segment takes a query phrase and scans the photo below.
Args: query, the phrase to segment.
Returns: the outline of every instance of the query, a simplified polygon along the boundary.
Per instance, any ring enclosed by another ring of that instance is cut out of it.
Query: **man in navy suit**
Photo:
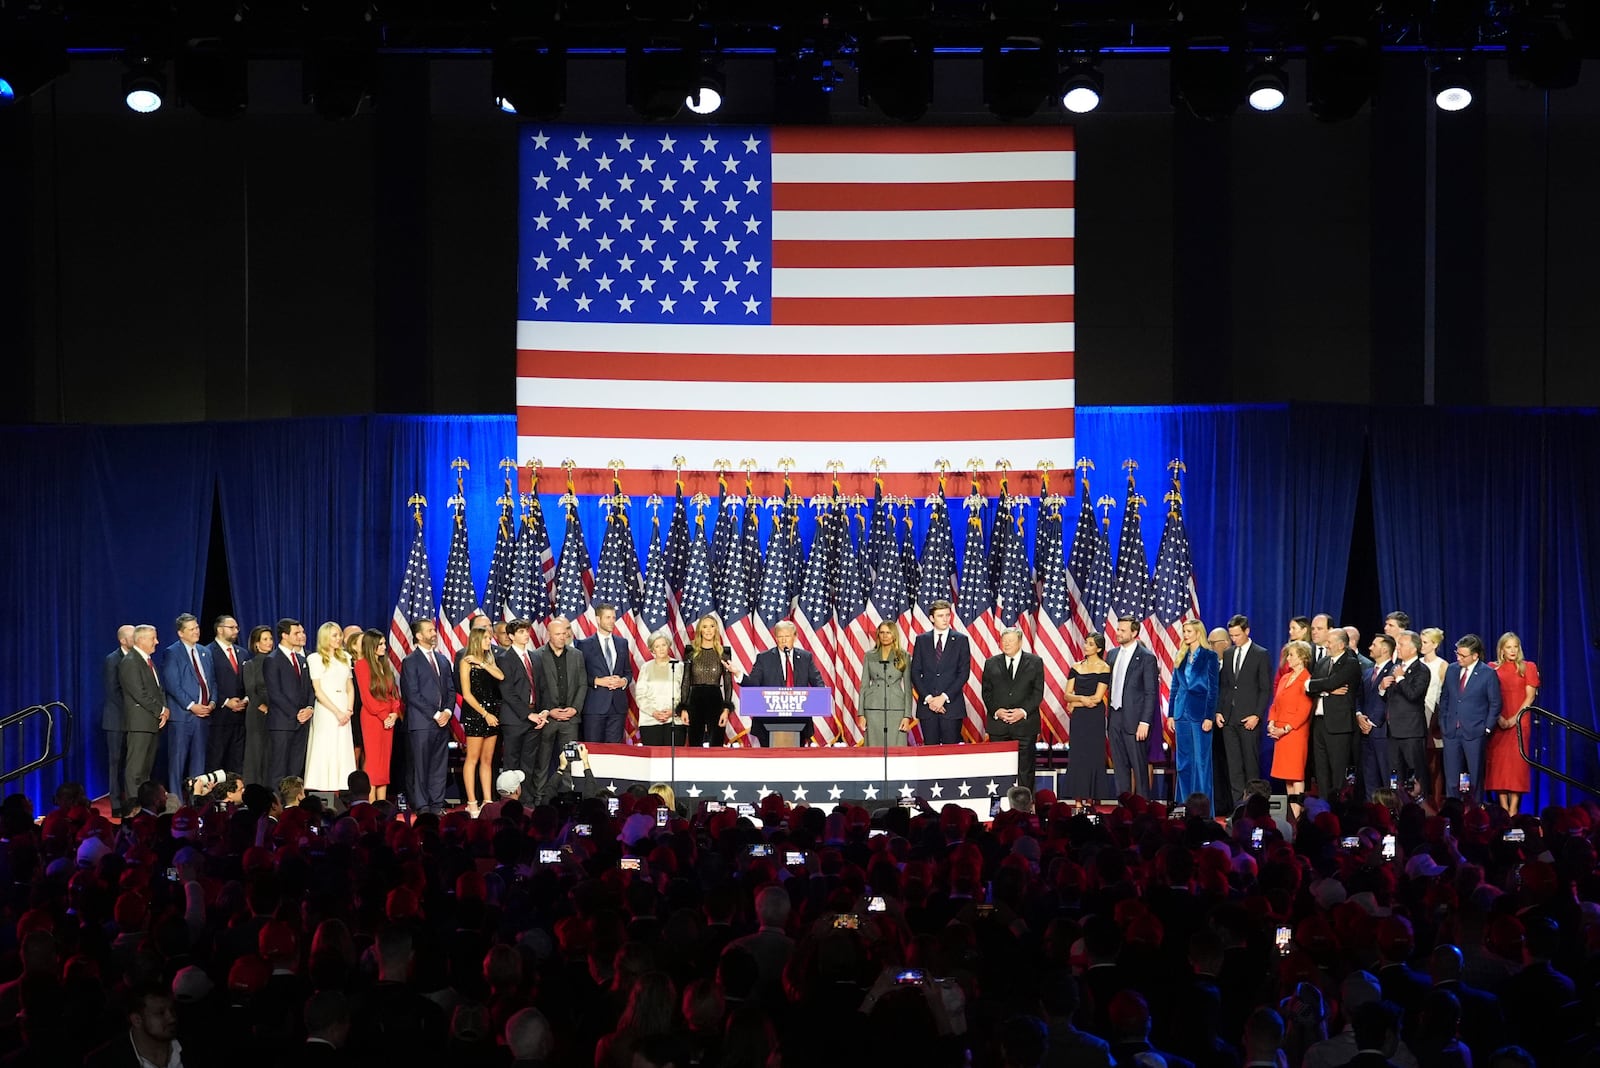
[[[622,744],[629,702],[629,682],[631,671],[628,640],[615,632],[616,608],[610,604],[602,603],[595,607],[597,634],[578,642],[577,646],[583,658],[590,688],[584,707],[581,729],[584,742]]]
[[[1436,710],[1444,740],[1445,790],[1457,789],[1461,774],[1470,775],[1470,796],[1475,803],[1482,800],[1483,743],[1501,713],[1501,696],[1497,677],[1482,661],[1485,645],[1477,634],[1467,634],[1456,643],[1457,662],[1446,670]]]
[[[772,628],[775,648],[763,651],[756,656],[751,671],[741,680],[741,685],[756,687],[823,687],[824,682],[814,658],[809,652],[795,646],[796,624],[785,619]],[[771,743],[765,718],[756,717],[751,723],[750,732],[759,745],[766,747]],[[810,719],[800,720],[801,730],[798,743],[804,747],[812,743],[813,725]]]
[[[967,637],[951,629],[952,607],[946,600],[933,602],[929,614],[934,629],[918,636],[914,645],[911,665],[913,685],[918,698],[916,718],[921,725],[924,745],[960,744],[966,713],[964,689],[971,670],[970,648]]]
[[[298,620],[283,618],[277,622],[278,651],[270,655],[263,666],[263,679],[267,691],[269,751],[268,766],[269,785],[275,790],[283,778],[304,774],[309,725],[313,710],[313,688],[303,650],[306,638],[304,626]]]
[[[443,812],[448,771],[448,746],[451,722],[457,694],[450,662],[436,647],[437,631],[432,620],[422,619],[411,623],[414,650],[402,662],[400,682],[411,761],[411,807],[418,812]]]
[[[1359,786],[1363,798],[1371,800],[1375,792],[1387,787],[1392,769],[1389,757],[1386,688],[1382,680],[1390,676],[1395,640],[1385,634],[1377,634],[1368,647],[1374,664],[1364,670],[1362,699],[1358,708],[1356,720],[1360,736],[1360,755],[1357,762]]]
[[[246,700],[243,679],[243,665],[247,658],[247,652],[237,644],[239,629],[236,619],[229,615],[220,615],[214,622],[214,639],[206,648],[210,654],[216,681],[215,697],[218,703],[212,717],[207,761],[210,768],[237,771],[243,768]]]
[[[189,779],[204,773],[212,714],[217,707],[216,682],[209,649],[199,644],[200,626],[195,615],[183,613],[175,621],[178,639],[164,651],[161,675],[170,712],[168,761],[169,777],[174,791],[183,791]]]
[[[126,741],[126,731],[123,705],[124,699],[118,670],[123,659],[133,651],[134,626],[122,624],[117,631],[118,646],[103,660],[103,686],[104,696],[101,718],[101,732],[106,745],[108,761],[108,800],[112,817],[121,817],[130,807],[124,784],[124,752]]]
[[[1425,698],[1431,683],[1430,671],[1420,658],[1420,639],[1415,631],[1402,630],[1396,640],[1396,655],[1389,674],[1381,683],[1385,694],[1390,769],[1403,787],[1413,778],[1426,789],[1429,777],[1426,757],[1427,729]]]
[[[1159,703],[1158,674],[1154,655],[1138,641],[1138,621],[1125,615],[1118,620],[1116,632],[1119,646],[1106,657],[1112,671],[1107,728],[1111,751],[1115,785],[1119,795],[1130,790],[1141,797],[1147,794],[1147,745]]]

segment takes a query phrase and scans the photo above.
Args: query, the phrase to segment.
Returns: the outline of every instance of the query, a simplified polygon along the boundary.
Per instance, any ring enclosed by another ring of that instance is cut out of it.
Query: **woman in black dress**
[[[1071,692],[1067,697],[1070,713],[1069,761],[1064,787],[1059,796],[1088,801],[1099,800],[1104,789],[1107,701],[1112,674],[1110,665],[1103,659],[1106,639],[1096,632],[1087,637],[1085,658],[1070,670]]]
[[[722,747],[726,741],[726,726],[733,708],[731,667],[723,660],[723,645],[718,619],[708,615],[698,620],[695,637],[686,652],[678,710],[688,714],[688,745]]]
[[[466,737],[466,754],[463,772],[467,811],[476,818],[482,803],[493,799],[492,784],[494,750],[498,736],[500,700],[499,682],[505,678],[489,649],[490,630],[473,629],[469,638],[467,650],[459,665],[459,685],[462,698],[461,726]],[[475,796],[481,784],[482,802]]]

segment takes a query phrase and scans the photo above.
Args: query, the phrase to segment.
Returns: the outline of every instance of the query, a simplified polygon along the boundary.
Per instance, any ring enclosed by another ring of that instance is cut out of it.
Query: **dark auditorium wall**
[[[250,112],[220,124],[174,106],[145,118],[122,108],[117,64],[87,60],[26,107],[0,114],[0,344],[12,387],[0,394],[0,422],[172,421],[375,412],[502,412],[511,409],[515,306],[515,123],[489,107],[486,62],[387,56],[376,111],[343,125],[318,120],[301,101],[298,63],[268,60],[252,64]],[[1600,68],[1591,63],[1578,89],[1545,97],[1510,85],[1502,69],[1491,70],[1484,105],[1456,117],[1433,112],[1415,57],[1391,58],[1381,100],[1348,124],[1321,125],[1306,114],[1296,85],[1283,112],[1210,125],[1172,114],[1164,61],[1120,60],[1108,65],[1106,109],[1078,122],[1078,399],[1081,405],[1291,401],[1410,403],[1423,400],[1431,345],[1439,403],[1600,404],[1600,362],[1589,358],[1600,329],[1591,258],[1600,241]],[[621,108],[621,63],[575,63],[568,117],[582,122]],[[935,104],[984,122],[975,61],[949,61]],[[730,95],[763,112],[773,98],[758,62],[730,68]],[[850,82],[833,99],[839,122],[862,117]],[[1430,171],[1435,238],[1427,228]]]

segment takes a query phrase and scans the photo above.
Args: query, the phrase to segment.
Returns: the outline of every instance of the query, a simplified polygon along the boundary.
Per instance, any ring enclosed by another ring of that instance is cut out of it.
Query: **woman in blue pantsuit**
[[[1201,621],[1192,619],[1183,624],[1181,649],[1171,677],[1170,713],[1174,721],[1177,780],[1175,801],[1182,804],[1190,794],[1201,793],[1210,796],[1213,788],[1213,748],[1210,733],[1214,729],[1218,697],[1219,656],[1206,645],[1206,631]]]

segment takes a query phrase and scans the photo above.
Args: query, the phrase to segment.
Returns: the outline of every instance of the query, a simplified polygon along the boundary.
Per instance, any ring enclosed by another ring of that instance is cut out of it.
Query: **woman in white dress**
[[[317,632],[317,650],[306,659],[314,690],[315,702],[307,749],[305,787],[310,791],[337,793],[346,789],[348,777],[356,768],[351,724],[354,708],[353,667],[343,645],[342,632],[337,623],[327,621]]]
[[[674,743],[684,745],[687,737],[687,714],[675,712],[681,687],[679,664],[671,659],[671,641],[663,631],[650,637],[649,646],[653,658],[641,667],[636,681],[635,694],[639,715],[639,732],[641,744],[651,746],[667,746]]]
[[[1431,799],[1436,811],[1442,805],[1444,796],[1442,759],[1444,742],[1442,734],[1435,726],[1435,713],[1448,662],[1436,653],[1445,640],[1445,635],[1440,628],[1427,628],[1421,631],[1419,644],[1422,661],[1430,673],[1430,684],[1424,699],[1425,715],[1427,727],[1427,746],[1426,755],[1430,781],[1425,792]]]

